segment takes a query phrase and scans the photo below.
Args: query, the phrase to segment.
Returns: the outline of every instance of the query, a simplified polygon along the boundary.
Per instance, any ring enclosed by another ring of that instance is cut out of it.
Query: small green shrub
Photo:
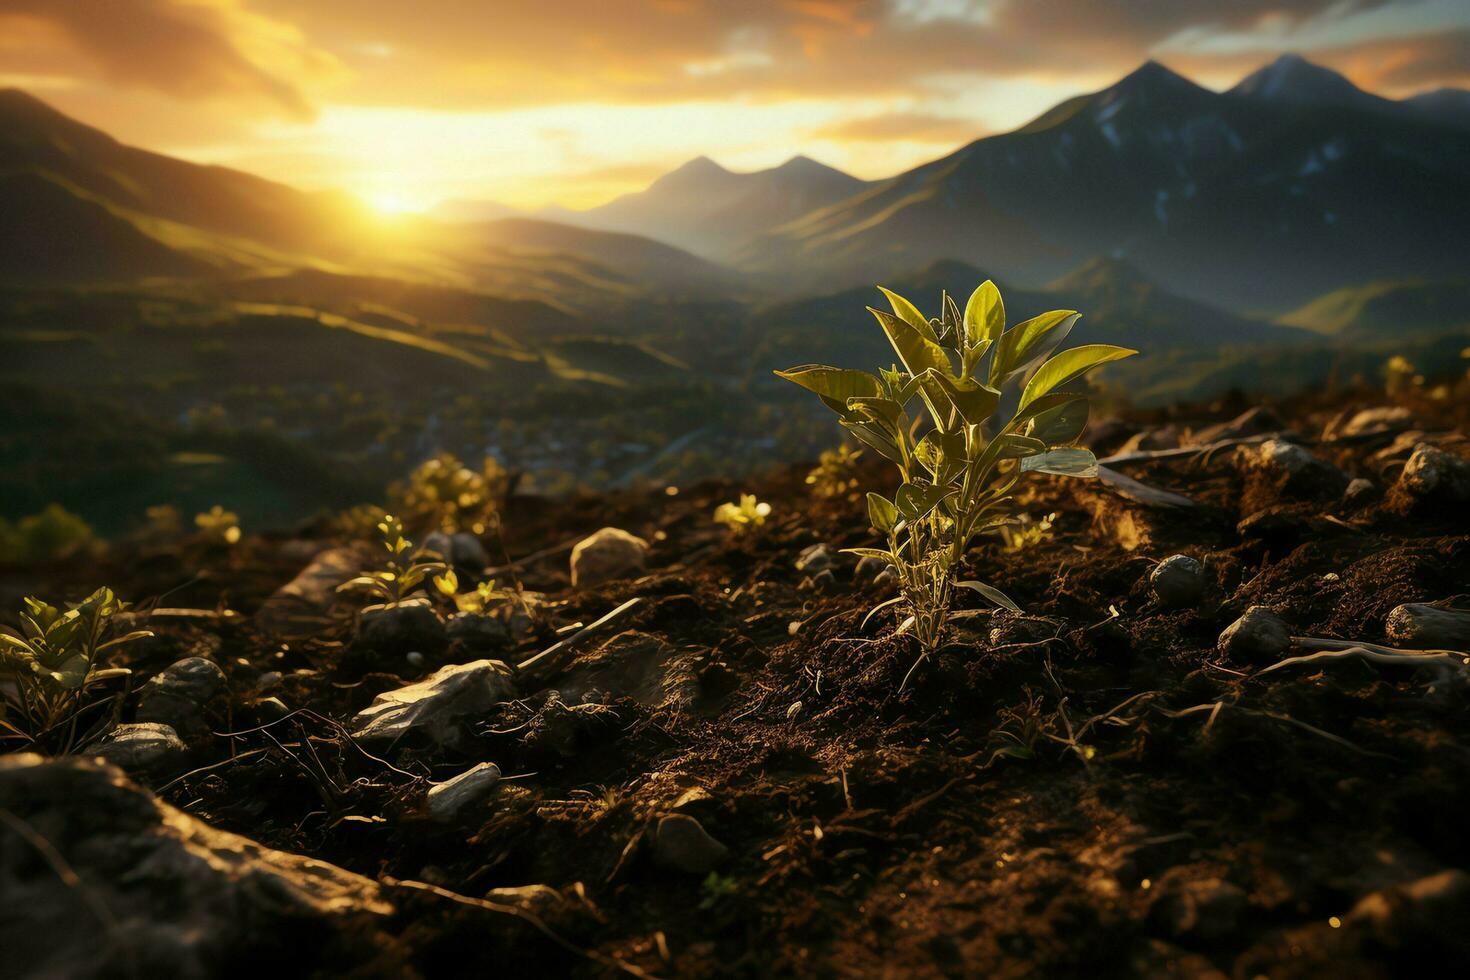
[[[72,605],[64,612],[31,596],[24,599],[20,635],[0,631],[0,668],[9,673],[11,681],[0,700],[0,737],[61,753],[69,752],[77,743],[82,715],[92,706],[85,697],[92,688],[106,680],[130,675],[129,669],[102,667],[103,653],[124,643],[153,635],[150,631],[136,631],[106,640],[114,617],[127,607],[108,589],[102,587],[82,602]]]
[[[0,518],[0,564],[20,565],[49,563],[92,546],[95,541],[93,530],[83,519],[53,502],[38,513],[21,518],[13,524]]]
[[[773,509],[769,503],[758,501],[754,494],[742,494],[738,503],[727,502],[719,505],[716,509],[713,516],[714,521],[725,525],[733,534],[743,534],[748,533],[764,524]]]
[[[1052,513],[1038,520],[1033,520],[1029,514],[1017,514],[1014,523],[1000,526],[999,531],[1005,552],[1017,553],[1040,544],[1049,536],[1050,530],[1058,514]]]
[[[816,496],[826,498],[843,496],[857,489],[859,482],[856,472],[856,462],[862,456],[862,451],[853,451],[844,443],[835,450],[825,450],[820,453],[818,466],[807,474],[805,482]]]
[[[391,485],[388,493],[390,510],[417,532],[443,531],[451,533],[462,530],[483,534],[495,527],[510,485],[510,476],[493,457],[486,456],[479,471],[472,470],[451,454],[443,453],[422,463],[404,481]]]
[[[403,535],[403,523],[393,516],[386,515],[378,526],[382,544],[388,555],[383,570],[366,571],[338,587],[338,592],[357,591],[366,592],[389,604],[400,602],[422,587],[431,576],[445,577],[453,574],[444,562],[408,556],[414,545]],[[445,591],[444,585],[435,584],[441,592]],[[454,585],[447,590],[452,594]]]
[[[232,546],[240,541],[241,533],[238,514],[224,509],[221,505],[216,504],[209,511],[196,515],[194,521],[203,540],[210,545],[225,547]]]
[[[869,521],[886,539],[887,548],[849,549],[895,566],[901,594],[893,601],[907,604],[910,626],[921,644],[920,662],[940,645],[956,588],[970,588],[996,604],[1017,612],[1018,606],[996,587],[976,580],[958,581],[957,572],[974,536],[1009,524],[1013,487],[1028,472],[1084,477],[1097,475],[1097,461],[1090,451],[1072,446],[1085,429],[1089,408],[1085,394],[1062,390],[1096,367],[1137,352],[1106,344],[1085,345],[1053,354],[1080,317],[1075,311],[1052,311],[1007,328],[1002,297],[989,280],[973,292],[962,314],[948,293],[941,295],[941,316],[926,319],[910,301],[884,289],[893,313],[869,308],[903,364],[875,374],[823,365],[806,365],[775,373],[817,394],[853,437],[894,464],[902,480],[893,497],[867,493]]]

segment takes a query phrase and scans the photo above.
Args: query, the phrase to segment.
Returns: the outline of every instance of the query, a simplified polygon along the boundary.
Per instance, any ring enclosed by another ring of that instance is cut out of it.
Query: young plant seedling
[[[729,502],[721,504],[715,510],[713,518],[716,522],[726,525],[733,534],[744,534],[754,530],[764,524],[773,509],[769,503],[758,501],[754,494],[742,494],[738,504]]]
[[[382,544],[389,556],[383,570],[367,572],[338,586],[338,591],[366,591],[378,597],[386,604],[399,603],[422,586],[428,577],[452,575],[445,562],[404,556],[413,548],[412,542],[403,536],[403,524],[393,515],[386,515],[378,525]]]
[[[853,553],[887,562],[899,573],[900,595],[887,603],[906,603],[909,615],[902,628],[912,628],[922,649],[916,667],[940,646],[956,588],[968,588],[1010,611],[1021,611],[998,587],[976,580],[958,580],[957,572],[973,538],[1011,522],[1012,490],[1023,475],[1032,472],[1081,477],[1097,476],[1098,463],[1091,451],[1073,446],[1088,421],[1089,405],[1085,394],[1063,390],[1094,368],[1137,352],[1107,344],[1086,345],[1054,353],[1080,317],[1076,311],[1056,310],[1006,328],[1003,300],[993,282],[986,281],[970,296],[963,314],[947,292],[941,296],[941,316],[927,319],[905,298],[884,289],[893,312],[870,309],[903,365],[874,374],[823,365],[804,365],[775,373],[817,394],[850,434],[894,464],[902,481],[893,497],[867,493],[868,519],[885,538],[888,547],[848,549]]]
[[[103,653],[122,644],[153,635],[150,631],[140,630],[106,640],[113,618],[127,607],[105,586],[64,612],[31,596],[24,599],[25,611],[21,613],[22,635],[0,632],[0,667],[9,673],[11,681],[0,700],[0,738],[21,740],[30,746],[51,748],[63,755],[77,745],[80,717],[91,705],[83,702],[90,689],[109,679],[129,676],[128,668],[102,668]]]

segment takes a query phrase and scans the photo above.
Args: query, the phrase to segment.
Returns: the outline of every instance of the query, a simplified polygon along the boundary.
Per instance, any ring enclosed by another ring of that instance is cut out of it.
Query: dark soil
[[[1027,612],[1021,617],[979,609],[956,622],[949,644],[899,689],[918,652],[890,615],[861,620],[885,595],[839,562],[833,586],[806,582],[793,563],[803,547],[872,545],[858,496],[817,499],[794,468],[748,486],[720,484],[552,502],[514,499],[490,554],[526,555],[611,524],[653,543],[644,578],[571,591],[565,551],[521,569],[524,588],[547,595],[535,632],[497,655],[515,665],[552,644],[557,626],[593,620],[639,596],[602,642],[650,646],[692,680],[677,699],[610,690],[586,696],[606,706],[551,734],[545,706],[561,675],[522,688],[459,754],[404,749],[382,759],[363,753],[335,727],[383,691],[465,658],[454,646],[422,663],[352,651],[352,609],[340,605],[306,635],[267,640],[249,618],[304,562],[281,538],[249,537],[232,551],[116,545],[106,557],[4,578],[5,610],[22,591],[74,598],[104,582],[144,606],[228,608],[243,615],[217,624],[161,620],[119,659],[142,679],[186,655],[210,656],[230,675],[233,706],[194,775],[149,781],[166,800],[211,824],[372,877],[439,887],[390,886],[398,914],[351,955],[310,969],[361,976],[585,975],[736,976],[1391,976],[1467,961],[1465,889],[1422,901],[1406,886],[1445,870],[1470,869],[1470,687],[1420,670],[1344,661],[1252,676],[1266,663],[1234,662],[1216,650],[1217,635],[1250,605],[1271,606],[1298,635],[1385,642],[1384,619],[1394,606],[1470,594],[1470,519],[1465,508],[1414,502],[1395,487],[1395,465],[1371,459],[1393,436],[1316,444],[1313,439],[1345,404],[1306,401],[1279,410],[1315,454],[1384,490],[1360,508],[1310,488],[1264,485],[1232,464],[1232,451],[1119,466],[1127,475],[1196,500],[1191,510],[1145,508],[1092,481],[1038,478],[1023,503],[1031,515],[1058,514],[1048,539],[1016,554],[991,541],[969,555],[978,576],[1002,586]],[[659,817],[676,811],[696,817],[730,855],[710,878],[657,867],[645,837]],[[476,820],[441,825],[421,816],[426,788],[483,760],[509,776]],[[1179,552],[1202,560],[1211,584],[1196,608],[1164,610],[1147,583],[1155,562]],[[535,883],[559,895],[535,907],[554,939],[524,920],[454,900]],[[726,536],[709,515],[744,489],[774,504],[772,521],[743,540]],[[1414,421],[1463,457],[1469,412],[1463,404],[1424,402]],[[257,693],[269,671],[284,675],[272,694],[297,713],[277,722]],[[864,485],[887,488],[891,477],[874,465]],[[1100,456],[1141,422],[1114,429]]]

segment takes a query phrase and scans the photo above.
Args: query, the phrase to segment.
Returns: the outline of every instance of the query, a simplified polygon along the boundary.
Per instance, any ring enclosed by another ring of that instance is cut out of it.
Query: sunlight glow
[[[420,213],[428,209],[428,203],[413,200],[400,193],[391,191],[378,191],[364,195],[366,201],[377,212],[388,215],[394,215]]]

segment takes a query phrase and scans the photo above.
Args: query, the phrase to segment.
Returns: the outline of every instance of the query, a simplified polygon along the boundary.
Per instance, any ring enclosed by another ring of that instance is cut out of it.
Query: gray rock
[[[358,625],[357,644],[366,649],[389,653],[405,652],[409,650],[432,651],[442,650],[447,645],[447,635],[444,622],[427,598],[417,597],[396,603],[367,606],[361,612]]]
[[[1348,477],[1335,466],[1321,459],[1297,444],[1281,439],[1271,439],[1256,446],[1238,446],[1235,459],[1238,467],[1248,475],[1254,475],[1278,483],[1281,491],[1286,496],[1335,498],[1340,496],[1349,481]]]
[[[833,568],[835,563],[835,556],[828,545],[821,543],[806,547],[799,555],[795,563],[795,570],[810,575],[814,575]]]
[[[648,549],[647,541],[621,529],[605,527],[576,544],[572,550],[570,562],[572,587],[588,587],[627,576],[644,568]]]
[[[1470,610],[1453,609],[1434,604],[1411,603],[1395,607],[1386,618],[1385,630],[1390,640],[1397,644],[1424,649],[1445,649],[1470,652]]]
[[[898,571],[890,564],[876,575],[873,580],[875,586],[885,593],[898,590],[900,578]]]
[[[290,963],[293,973],[351,971],[375,955],[377,924],[394,911],[375,882],[319,860],[272,850],[246,838],[218,830],[156,799],[111,765],[85,758],[46,760],[32,753],[0,757],[0,807],[62,857],[81,882],[66,880],[18,834],[0,831],[0,940],[6,976],[95,978],[117,976],[200,978],[233,974],[254,963]],[[67,923],[91,930],[86,940],[72,941],[58,931]],[[94,918],[100,908],[108,911],[106,928]],[[317,951],[332,950],[330,963]]]
[[[1118,448],[1117,454],[1121,455],[1136,452],[1152,451],[1176,448],[1181,445],[1181,433],[1177,426],[1168,425],[1139,432],[1132,436]]]
[[[1420,443],[1414,449],[1403,469],[1399,483],[1406,492],[1417,498],[1459,503],[1470,502],[1470,464],[1445,450],[1428,443]]]
[[[1278,415],[1269,408],[1253,407],[1232,420],[1202,429],[1194,433],[1189,441],[1196,445],[1203,445],[1223,440],[1245,438],[1280,431],[1284,428],[1284,423]]]
[[[1424,442],[1426,435],[1424,431],[1416,429],[1398,433],[1389,445],[1373,453],[1368,459],[1375,463],[1381,463],[1405,461],[1412,453],[1415,447]]]
[[[653,860],[661,867],[697,875],[707,874],[728,858],[728,848],[708,834],[698,820],[685,814],[670,814],[660,819],[653,833],[651,843]]]
[[[482,542],[475,534],[465,531],[454,533],[451,539],[450,559],[456,567],[477,571],[483,570],[490,565],[489,557]]]
[[[828,594],[838,591],[840,587],[835,575],[829,567],[807,577],[800,583],[799,588],[805,591],[816,591],[821,593]]]
[[[1343,503],[1350,507],[1361,507],[1371,502],[1379,496],[1379,488],[1370,480],[1363,478],[1354,478],[1348,484],[1343,495]]]
[[[501,778],[501,771],[497,765],[487,762],[481,763],[462,773],[431,788],[427,796],[427,806],[429,814],[438,819],[450,819],[467,808],[484,801],[494,790]]]
[[[865,556],[858,561],[854,574],[859,581],[870,581],[886,569],[891,567],[887,561],[869,556]]]
[[[356,548],[342,547],[321,552],[289,583],[279,589],[264,602],[255,616],[256,623],[269,633],[292,632],[302,628],[316,629],[319,625],[320,613],[330,608],[338,598],[337,587],[359,574],[369,559]]]
[[[447,635],[450,640],[459,643],[467,649],[478,651],[498,651],[510,643],[512,636],[510,625],[501,617],[471,612],[462,612],[451,616],[447,624]]]
[[[1333,428],[1328,435],[1329,438],[1352,438],[1381,434],[1406,428],[1411,420],[1411,414],[1407,407],[1394,405],[1371,408],[1358,411],[1340,425]]]
[[[1249,608],[1244,614],[1221,633],[1218,642],[1218,649],[1239,662],[1254,662],[1276,659],[1284,655],[1291,645],[1289,629],[1283,620],[1268,607],[1256,605]]]
[[[139,722],[153,722],[171,727],[178,735],[192,742],[210,734],[211,726],[207,717],[211,706],[226,690],[227,680],[221,668],[211,661],[200,657],[191,657],[177,661],[147,681],[142,687],[136,717]]]
[[[1160,562],[1150,573],[1150,585],[1156,596],[1167,608],[1182,608],[1195,605],[1203,595],[1207,585],[1204,568],[1198,560],[1186,555],[1176,554]]]
[[[511,671],[504,663],[490,660],[478,660],[465,664],[445,666],[424,680],[377,695],[369,706],[355,716],[352,723],[355,737],[378,742],[395,742],[405,739],[423,740],[439,746],[454,746],[464,740],[470,723],[497,705],[515,697]]]
[[[142,722],[118,726],[87,752],[99,756],[131,773],[158,774],[173,771],[182,766],[188,757],[188,748],[172,727],[154,722]]]
[[[1209,943],[1227,937],[1237,930],[1240,915],[1245,909],[1247,895],[1241,888],[1217,878],[1189,880],[1181,876],[1167,875],[1160,884],[1150,908],[1150,918],[1173,937]]]
[[[434,531],[424,536],[415,554],[427,559],[435,559],[447,562],[452,561],[453,543],[451,536],[443,531]]]

